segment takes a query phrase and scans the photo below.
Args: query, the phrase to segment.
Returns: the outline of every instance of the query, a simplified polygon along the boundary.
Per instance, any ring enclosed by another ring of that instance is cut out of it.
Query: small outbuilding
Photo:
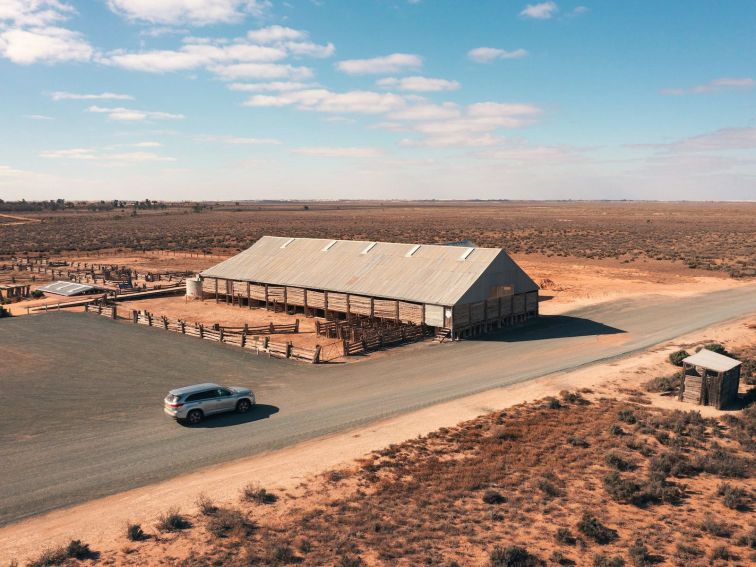
[[[38,288],[38,290],[48,294],[60,295],[67,297],[89,294],[98,292],[101,289],[94,286],[70,281],[56,281]]]
[[[30,294],[30,284],[2,284],[0,287],[0,300],[15,301],[28,298]]]
[[[737,400],[739,385],[741,362],[729,357],[703,348],[698,352],[688,357],[683,360],[683,374],[679,396],[680,400],[701,405],[709,405],[721,409],[734,404]]]

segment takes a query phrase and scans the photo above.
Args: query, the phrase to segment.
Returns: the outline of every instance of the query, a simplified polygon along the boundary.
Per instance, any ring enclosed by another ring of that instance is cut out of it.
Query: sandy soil
[[[304,482],[325,471],[348,466],[356,459],[371,451],[471,419],[484,413],[552,395],[566,389],[590,388],[598,396],[622,397],[655,376],[669,374],[674,370],[666,360],[669,353],[681,348],[716,340],[732,350],[752,344],[756,338],[756,319],[750,317],[686,335],[641,353],[602,364],[598,364],[467,397],[380,422],[370,426],[307,442],[282,450],[207,469],[163,482],[37,517],[0,529],[0,555],[22,559],[38,553],[41,548],[79,538],[89,543],[97,550],[118,550],[127,543],[123,534],[126,521],[135,521],[147,526],[153,525],[158,515],[174,505],[187,512],[194,512],[198,495],[202,493],[219,502],[237,500],[240,489],[252,481],[280,492],[293,491]],[[691,410],[690,405],[659,395],[649,395],[654,406]],[[706,417],[723,413],[711,407],[695,407]]]
[[[545,314],[560,314],[570,310],[620,298],[626,298],[649,294],[679,297],[737,287],[747,284],[749,279],[732,279],[724,274],[702,270],[692,270],[674,263],[653,261],[637,261],[630,264],[615,260],[589,260],[578,258],[547,257],[539,255],[514,255],[514,259],[542,288],[540,292],[540,313]]]

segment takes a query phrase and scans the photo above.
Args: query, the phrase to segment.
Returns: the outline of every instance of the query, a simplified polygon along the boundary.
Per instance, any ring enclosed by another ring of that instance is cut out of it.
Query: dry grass
[[[540,254],[548,256],[575,256],[594,259],[613,258],[626,262],[642,259],[676,261],[694,268],[725,271],[737,276],[754,275],[756,240],[756,204],[749,203],[468,202],[338,202],[334,203],[309,203],[307,211],[301,203],[250,203],[237,206],[219,205],[200,214],[188,213],[186,209],[143,212],[134,217],[104,213],[79,212],[35,213],[30,215],[44,220],[40,223],[5,225],[0,233],[0,249],[11,253],[114,249],[240,250],[265,234],[392,241],[445,242],[469,239],[481,246],[502,247],[513,253]]]
[[[214,537],[193,548],[193,556],[180,559],[183,565],[280,565],[292,563],[335,565],[541,565],[545,564],[648,565],[660,563],[691,566],[734,560],[744,564],[755,560],[756,527],[749,515],[748,492],[754,461],[738,432],[756,426],[756,410],[721,420],[703,418],[696,412],[669,411],[607,399],[591,399],[565,391],[557,407],[548,399],[501,411],[372,453],[348,474],[325,475],[305,492],[260,507],[265,494],[259,486],[251,485],[239,509],[222,509],[197,519]],[[609,431],[621,422],[625,434],[620,437]]]

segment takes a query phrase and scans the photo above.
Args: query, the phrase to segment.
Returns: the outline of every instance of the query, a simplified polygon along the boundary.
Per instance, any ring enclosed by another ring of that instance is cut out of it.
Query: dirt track
[[[11,362],[0,368],[0,394],[6,402],[6,410],[0,416],[0,474],[5,481],[0,487],[1,523],[175,476],[180,473],[278,447],[445,400],[627,353],[710,324],[756,311],[756,288],[748,287],[675,301],[664,298],[618,301],[576,311],[566,316],[546,317],[526,329],[514,330],[489,340],[437,345],[367,361],[359,365],[313,367],[265,359],[235,349],[159,331],[126,325],[91,316],[61,313],[4,321],[0,327],[0,359]],[[182,428],[164,417],[159,403],[167,388],[207,378],[254,387],[261,405],[250,418],[220,417],[197,429]]]

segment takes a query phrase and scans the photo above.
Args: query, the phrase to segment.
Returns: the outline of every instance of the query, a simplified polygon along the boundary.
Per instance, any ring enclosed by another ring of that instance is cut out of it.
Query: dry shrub
[[[62,546],[46,550],[37,558],[29,562],[28,567],[44,567],[65,564],[69,559],[83,560],[97,557],[97,554],[93,553],[88,544],[84,543],[80,540],[71,540],[66,546]]]
[[[126,530],[126,534],[127,538],[131,541],[141,541],[147,539],[147,536],[143,530],[140,524],[136,523],[127,523]]]
[[[181,514],[178,508],[175,507],[170,509],[165,513],[160,516],[157,525],[158,530],[162,532],[175,532],[187,529],[192,525],[188,518]]]
[[[587,537],[602,545],[610,543],[617,539],[618,535],[617,531],[604,525],[595,517],[588,512],[584,512],[580,520],[577,525],[577,529]]]
[[[717,537],[730,538],[732,534],[732,527],[728,524],[726,522],[717,520],[711,513],[706,513],[700,527],[705,532]]]
[[[528,552],[525,548],[518,546],[510,546],[504,547],[496,546],[491,552],[489,556],[489,563],[490,567],[540,567],[545,565],[545,562],[536,556]]]
[[[219,538],[225,538],[231,536],[242,538],[249,536],[257,527],[254,522],[239,510],[235,509],[221,508],[217,508],[215,512],[208,516],[207,528],[210,533]]]
[[[197,497],[196,504],[199,510],[202,515],[206,516],[214,514],[218,511],[218,507],[208,496],[202,493]]]
[[[258,504],[273,504],[278,500],[278,496],[268,491],[256,483],[251,483],[242,488],[242,498],[246,501]]]
[[[731,509],[745,511],[749,509],[751,498],[750,493],[747,489],[735,487],[728,483],[721,483],[717,489],[717,495],[721,497],[725,506]]]

